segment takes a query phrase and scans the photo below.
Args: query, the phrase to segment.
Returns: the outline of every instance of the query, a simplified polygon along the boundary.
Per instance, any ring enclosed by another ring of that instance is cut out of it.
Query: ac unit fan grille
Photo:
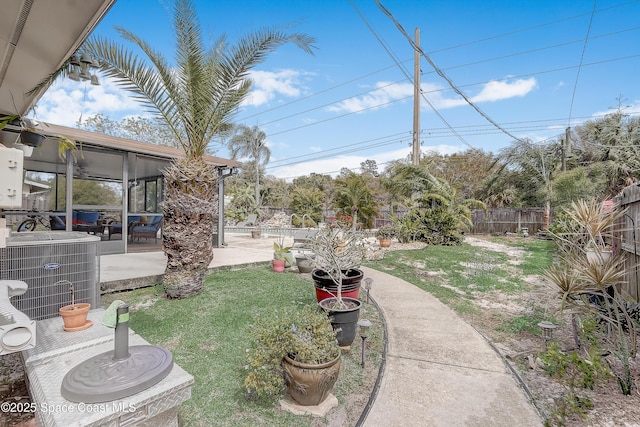
[[[21,280],[27,283],[28,289],[24,294],[11,299],[13,306],[33,320],[40,320],[57,316],[60,307],[71,304],[71,295],[68,284],[58,284],[59,281],[66,280],[73,282],[75,303],[91,303],[92,308],[98,308],[100,303],[98,238],[80,233],[85,238],[71,239],[66,238],[59,240],[42,240],[33,233],[37,242],[9,242],[6,248],[0,249],[0,280]]]

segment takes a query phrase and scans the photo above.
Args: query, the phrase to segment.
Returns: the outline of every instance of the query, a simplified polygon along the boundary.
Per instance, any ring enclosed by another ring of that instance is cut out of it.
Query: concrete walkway
[[[542,421],[517,381],[500,357],[476,330],[461,319],[458,315],[429,294],[402,280],[370,268],[363,268],[365,276],[374,279],[371,295],[382,309],[387,326],[388,350],[385,367],[377,395],[363,425],[368,427],[407,426],[523,427],[542,426]],[[164,270],[164,253],[142,253],[142,254],[108,255],[101,257],[101,282],[115,284],[133,280],[155,284]],[[227,235],[228,247],[216,249],[211,268],[258,262],[267,262],[272,258],[273,238],[251,239],[248,234]]]

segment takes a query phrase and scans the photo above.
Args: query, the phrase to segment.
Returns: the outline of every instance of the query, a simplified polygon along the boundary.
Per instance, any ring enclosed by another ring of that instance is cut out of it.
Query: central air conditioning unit
[[[40,320],[58,316],[60,307],[71,304],[71,293],[67,281],[73,282],[75,303],[90,303],[92,308],[100,308],[99,257],[99,237],[80,232],[51,231],[53,232],[42,232],[12,233],[7,240],[7,247],[0,249],[0,280],[22,280],[29,286],[26,292],[11,299],[13,306],[33,320]]]

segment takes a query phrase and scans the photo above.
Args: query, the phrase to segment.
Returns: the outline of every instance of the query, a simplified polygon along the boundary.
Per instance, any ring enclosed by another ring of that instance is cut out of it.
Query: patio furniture
[[[161,228],[163,216],[155,216],[146,223],[140,222],[132,224],[131,231],[131,240],[132,242],[137,239],[138,242],[142,236],[146,239],[150,238],[154,238],[157,244],[157,239],[158,233]]]
[[[108,227],[109,233],[109,240],[111,240],[112,235],[117,234],[122,234],[122,223],[117,223],[113,221],[109,223],[110,219],[106,219]],[[131,235],[131,229],[133,224],[139,223],[142,217],[138,215],[128,215],[128,231]]]
[[[74,231],[82,231],[93,234],[100,233],[104,232],[104,228],[99,221],[100,213],[93,211],[79,211],[76,213],[76,217],[73,222],[72,229]]]
[[[92,211],[73,211],[72,216],[72,231],[80,231],[94,234],[99,233],[103,233],[104,227],[99,219],[101,213]],[[66,230],[66,214],[62,213],[58,215],[50,215],[50,224],[51,230]]]
[[[238,227],[256,226],[257,216],[256,214],[249,214],[246,220],[238,223],[235,225]]]

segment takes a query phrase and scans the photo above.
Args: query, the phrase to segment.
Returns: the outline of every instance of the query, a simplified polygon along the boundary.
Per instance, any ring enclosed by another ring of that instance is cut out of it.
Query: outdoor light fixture
[[[91,78],[91,74],[89,73],[88,66],[86,63],[82,63],[81,68],[81,73],[80,71],[79,77],[83,80],[90,80]]]
[[[367,292],[367,297],[366,302],[369,303],[369,299],[370,291],[372,286],[373,280],[372,278],[365,278],[365,288]]]
[[[81,57],[80,58],[80,63],[83,64],[91,64],[93,60],[90,57],[87,53],[82,53]]]
[[[365,341],[368,335],[368,329],[372,326],[371,322],[365,319],[357,321],[359,328],[359,333],[362,341],[361,364],[363,368],[365,365]]]
[[[538,325],[542,330],[545,343],[545,348],[549,347],[548,346],[548,343],[552,340],[553,336],[553,330],[557,328],[558,327],[554,324],[548,321],[543,321],[539,323],[538,324]]]
[[[80,81],[80,77],[78,72],[74,66],[73,69],[69,72],[68,76],[71,80],[76,81]]]
[[[83,53],[80,57],[75,53],[69,60],[69,70],[68,77],[74,81],[90,81],[91,84],[96,86],[100,85],[97,75],[91,73],[91,69],[99,68],[100,64],[97,60],[91,58],[87,53]]]

